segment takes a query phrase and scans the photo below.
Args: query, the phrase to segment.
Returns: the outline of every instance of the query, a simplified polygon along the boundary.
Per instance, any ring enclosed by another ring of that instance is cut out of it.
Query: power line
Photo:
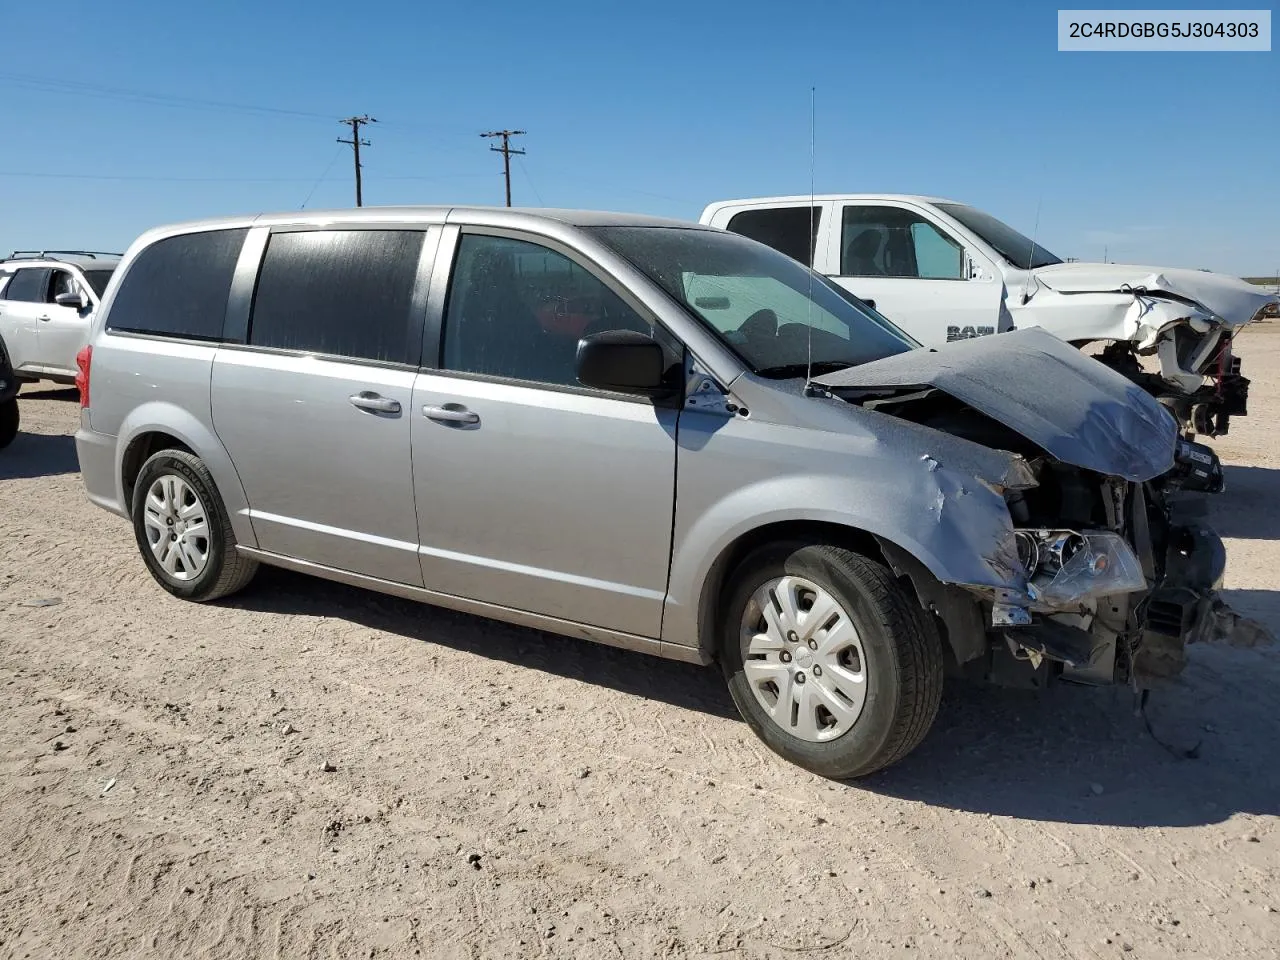
[[[327,176],[337,159],[342,148],[341,143],[334,152],[333,156],[321,175],[317,179],[311,188],[299,209],[305,209],[317,189]]]
[[[518,160],[518,164],[525,177],[534,196],[540,206],[546,206],[540,193],[537,189],[535,185],[524,161]]]
[[[360,126],[365,124],[376,123],[376,119],[366,115],[354,116],[345,119],[339,122],[350,126],[352,130],[352,138],[348,140],[340,138],[336,142],[350,144],[353,148],[355,179],[356,207],[362,206],[362,180],[360,156],[360,147],[371,145],[370,141],[362,139],[359,133]]]
[[[0,80],[21,87],[41,92],[93,97],[147,105],[186,108],[220,109],[271,115],[331,121],[332,115],[266,106],[221,101],[148,92],[66,80],[0,72]]]
[[[504,172],[506,191],[506,207],[512,207],[510,160],[511,155],[524,155],[527,151],[510,148],[510,138],[514,136],[525,135],[526,131],[520,130],[509,130],[506,129],[479,134],[483,138],[491,138],[502,137],[502,147],[495,146],[490,147],[491,151],[502,153],[504,161]]]
[[[200,177],[178,176],[128,175],[60,173],[38,171],[0,171],[0,178],[33,178],[96,181],[131,182],[223,183],[308,183],[310,178],[290,177]]]

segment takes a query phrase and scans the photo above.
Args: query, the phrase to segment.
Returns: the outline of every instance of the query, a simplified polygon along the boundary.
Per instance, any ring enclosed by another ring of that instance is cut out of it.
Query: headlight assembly
[[[1075,604],[1095,597],[1142,591],[1149,588],[1140,564],[1129,543],[1113,532],[1033,529],[1019,529],[1015,533],[1019,556],[1028,577],[1028,593],[1037,604],[1053,607]]]

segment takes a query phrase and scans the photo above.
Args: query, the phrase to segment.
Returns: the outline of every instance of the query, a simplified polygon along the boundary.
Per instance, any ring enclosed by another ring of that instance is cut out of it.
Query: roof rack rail
[[[62,256],[79,256],[94,259],[101,257],[121,257],[123,254],[112,252],[80,250],[15,250],[6,259],[10,260],[33,259],[56,259]]]

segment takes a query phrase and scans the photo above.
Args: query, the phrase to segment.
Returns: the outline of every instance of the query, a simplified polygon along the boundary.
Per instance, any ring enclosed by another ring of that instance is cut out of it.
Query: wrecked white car
[[[1098,358],[1156,396],[1174,414],[1183,430],[1215,437],[1227,433],[1230,417],[1246,415],[1248,384],[1232,351],[1232,338],[1241,327],[1275,308],[1278,298],[1238,278],[1203,271],[1098,263],[1066,262],[990,215],[971,206],[942,199],[897,195],[841,195],[752,199],[713,203],[703,211],[701,222],[752,237],[811,265],[868,303],[927,346],[1037,325],[1077,347],[1102,346]]]

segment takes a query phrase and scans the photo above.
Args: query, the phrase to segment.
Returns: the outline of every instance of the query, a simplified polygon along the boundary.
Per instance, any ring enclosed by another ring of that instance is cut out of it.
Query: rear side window
[[[249,343],[255,346],[295,350],[362,359],[417,365],[411,326],[423,323],[423,317],[413,317],[412,300],[424,235],[423,231],[393,230],[323,230],[273,234],[269,241],[259,277],[250,324]]]
[[[41,268],[29,268],[16,271],[3,291],[3,298],[10,301],[25,302],[43,302],[49,270]]]
[[[733,216],[727,224],[727,229],[765,244],[807,265],[812,266],[821,209],[821,207],[792,207],[743,211]]]
[[[107,321],[107,330],[161,335],[187,339],[222,341],[227,300],[235,267],[248,229],[235,229],[186,234],[160,240],[143,250],[128,269],[112,303]]]

